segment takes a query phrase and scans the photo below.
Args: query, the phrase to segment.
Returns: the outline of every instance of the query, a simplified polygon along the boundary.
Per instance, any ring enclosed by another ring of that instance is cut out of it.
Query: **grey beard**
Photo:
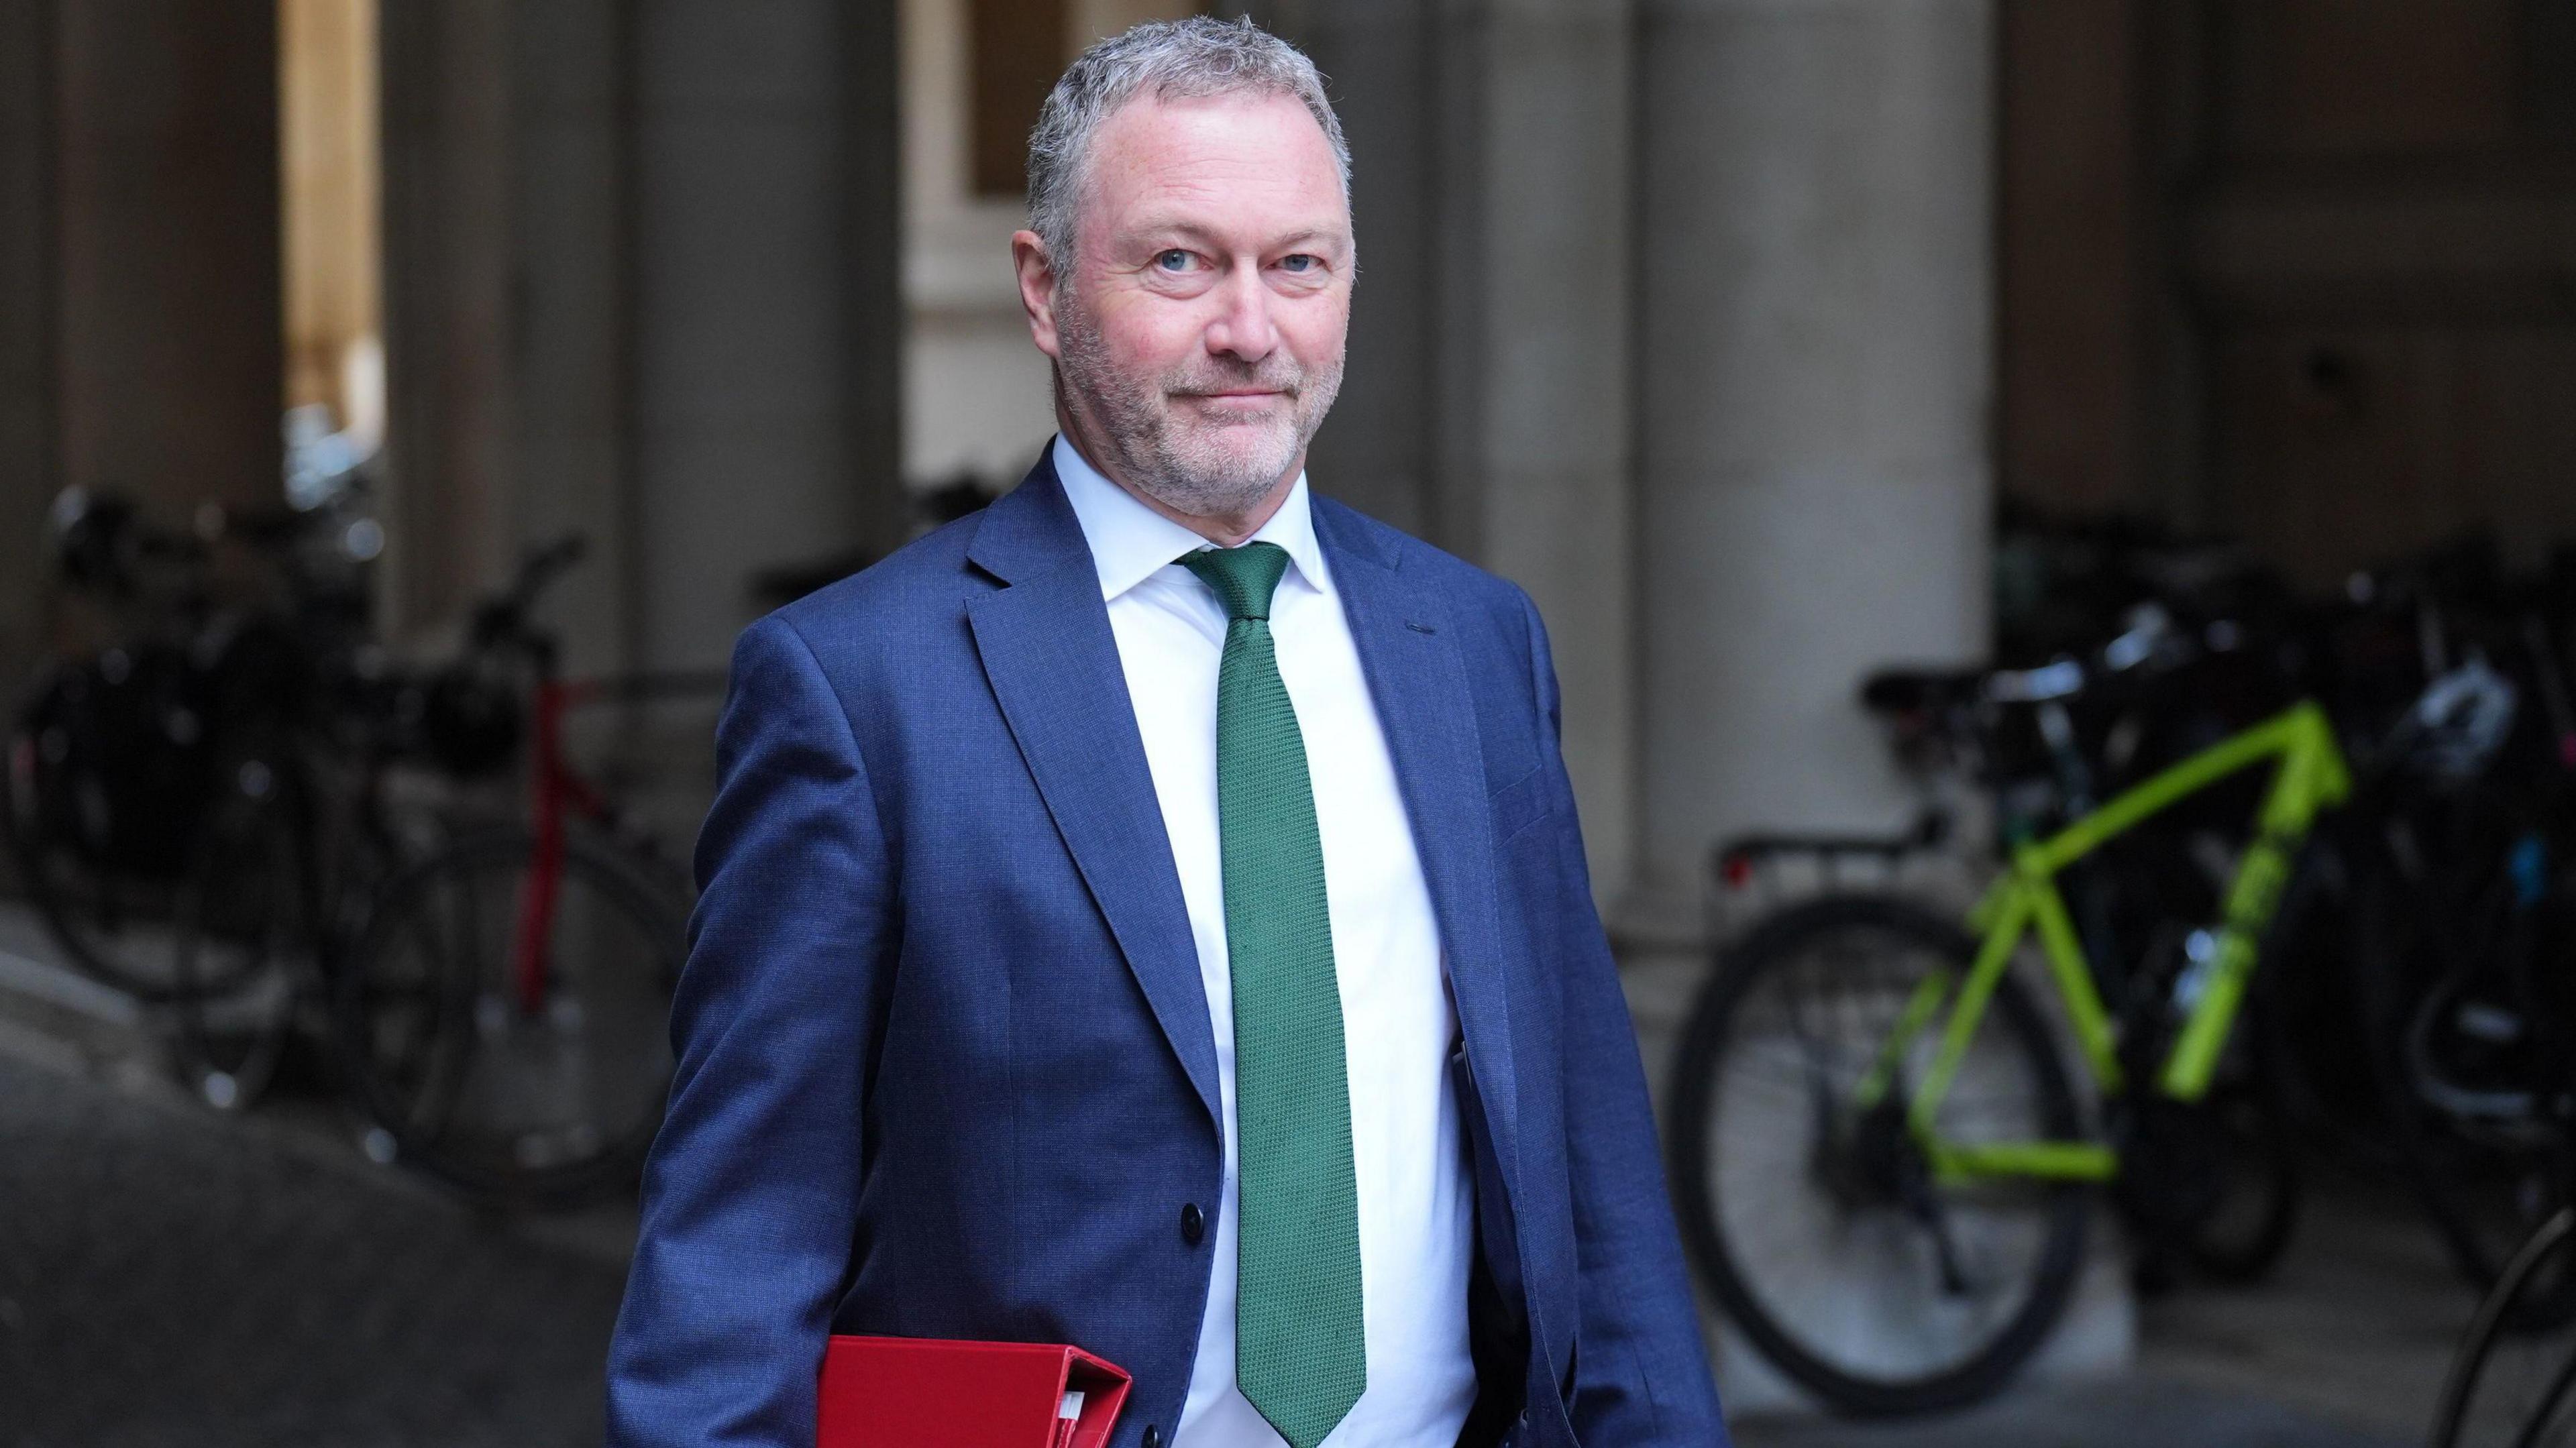
[[[1207,362],[1156,380],[1122,373],[1115,368],[1087,311],[1067,293],[1060,293],[1057,309],[1059,348],[1057,384],[1079,399],[1105,436],[1098,440],[1125,481],[1164,506],[1192,517],[1230,517],[1247,512],[1277,484],[1311,439],[1337,396],[1343,370],[1341,356],[1311,373],[1275,355],[1270,364],[1229,368]],[[1194,446],[1190,430],[1176,425],[1166,401],[1171,395],[1249,385],[1282,389],[1289,399],[1289,427],[1268,426],[1263,445],[1243,454],[1220,447]]]

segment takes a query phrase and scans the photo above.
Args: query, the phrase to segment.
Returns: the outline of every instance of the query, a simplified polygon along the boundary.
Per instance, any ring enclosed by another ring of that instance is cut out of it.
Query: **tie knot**
[[[1273,595],[1289,563],[1289,554],[1277,544],[1257,541],[1236,548],[1195,550],[1177,560],[1213,588],[1231,620],[1268,619]]]

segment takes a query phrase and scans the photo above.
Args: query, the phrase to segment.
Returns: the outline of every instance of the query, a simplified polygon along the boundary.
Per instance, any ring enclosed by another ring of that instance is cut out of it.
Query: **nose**
[[[1270,311],[1271,295],[1255,269],[1238,269],[1220,286],[1221,310],[1206,332],[1206,346],[1212,355],[1230,355],[1246,363],[1259,363],[1277,348],[1279,336]]]

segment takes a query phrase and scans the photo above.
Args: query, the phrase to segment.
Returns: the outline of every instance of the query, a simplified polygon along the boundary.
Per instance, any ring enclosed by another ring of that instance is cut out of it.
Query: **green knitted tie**
[[[1346,1415],[1367,1387],[1362,1282],[1344,1038],[1331,940],[1322,851],[1301,733],[1277,665],[1268,619],[1272,596],[1290,560],[1278,545],[1257,541],[1234,549],[1195,551],[1179,560],[1214,590],[1231,618],[1220,663],[1217,715],[1218,794],[1225,915],[1233,995],[1239,1192],[1237,1375],[1239,1390],[1293,1448],[1315,1448]]]

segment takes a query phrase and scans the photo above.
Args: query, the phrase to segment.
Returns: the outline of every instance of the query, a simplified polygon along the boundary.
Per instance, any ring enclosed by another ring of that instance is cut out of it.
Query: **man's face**
[[[1167,102],[1141,97],[1109,116],[1094,137],[1075,225],[1074,258],[1061,272],[1035,256],[1034,238],[1022,232],[1019,274],[1036,341],[1057,363],[1063,402],[1087,451],[1121,480],[1177,511],[1204,518],[1241,515],[1294,473],[1340,386],[1352,283],[1353,233],[1332,151],[1315,119],[1292,97],[1223,96]]]

